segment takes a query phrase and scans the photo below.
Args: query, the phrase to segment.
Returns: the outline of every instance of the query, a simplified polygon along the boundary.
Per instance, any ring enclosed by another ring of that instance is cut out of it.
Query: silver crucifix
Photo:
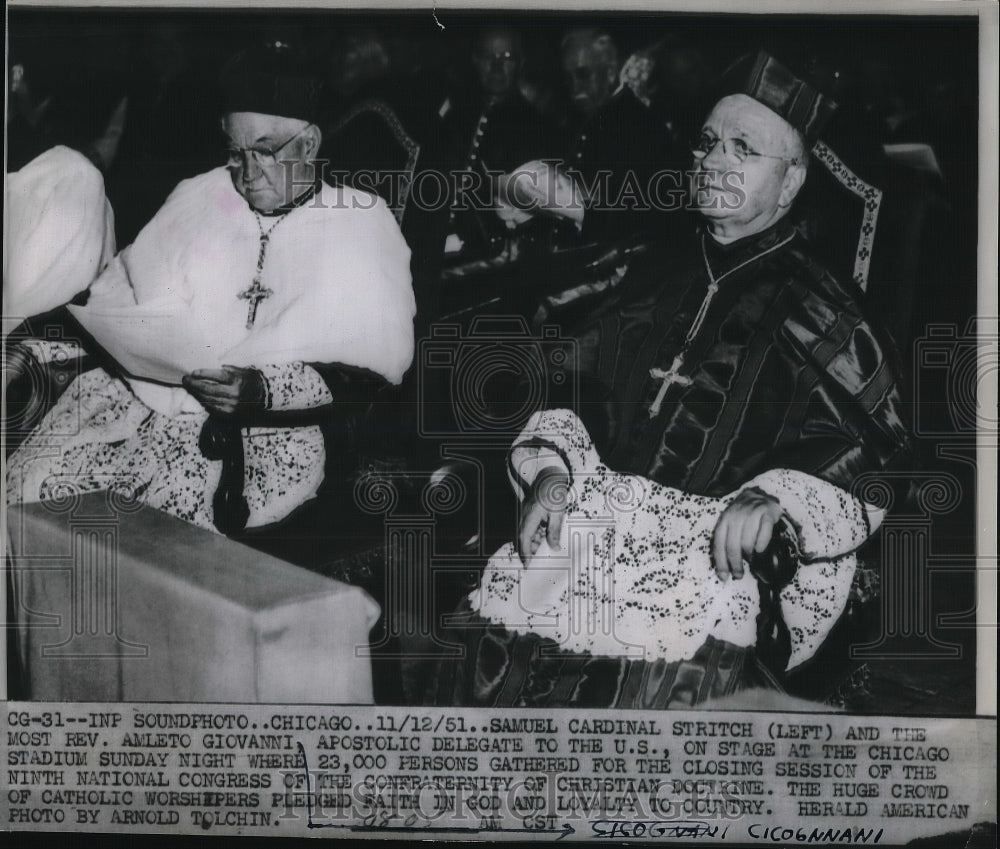
[[[269,297],[273,294],[273,290],[262,286],[259,278],[255,278],[251,286],[238,294],[238,298],[248,300],[248,314],[246,328],[251,329],[254,325],[258,307],[261,301]]]
[[[649,373],[652,378],[662,380],[659,390],[649,409],[649,417],[654,418],[659,414],[662,403],[668,389],[673,384],[687,386],[692,383],[692,379],[678,373],[683,363],[683,354],[679,353],[674,359],[669,369],[665,371],[658,368],[651,368]]]

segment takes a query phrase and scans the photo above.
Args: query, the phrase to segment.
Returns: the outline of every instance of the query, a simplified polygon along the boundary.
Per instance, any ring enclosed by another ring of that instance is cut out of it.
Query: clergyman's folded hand
[[[257,369],[225,365],[220,369],[200,369],[185,375],[182,379],[183,386],[210,414],[224,416],[236,416],[259,412],[263,409],[265,394],[264,378]]]
[[[721,514],[714,530],[712,542],[712,558],[714,567],[720,579],[727,580],[731,576],[739,580],[744,574],[744,562],[748,563],[755,554],[765,551],[771,541],[775,526],[783,518],[784,512],[779,502],[771,496],[759,490],[748,488],[740,492]]]

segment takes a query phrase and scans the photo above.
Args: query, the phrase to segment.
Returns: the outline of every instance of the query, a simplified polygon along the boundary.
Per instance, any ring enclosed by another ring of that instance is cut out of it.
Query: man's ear
[[[794,163],[789,165],[784,176],[782,188],[778,202],[778,207],[783,209],[788,207],[792,203],[804,184],[807,173],[806,167],[798,163]]]
[[[10,68],[10,74],[9,79],[10,91],[18,94],[24,85],[25,70],[23,64],[15,63]]]
[[[318,154],[322,143],[322,132],[318,125],[312,123],[303,135],[306,142],[306,147],[305,151],[308,156],[314,156]]]

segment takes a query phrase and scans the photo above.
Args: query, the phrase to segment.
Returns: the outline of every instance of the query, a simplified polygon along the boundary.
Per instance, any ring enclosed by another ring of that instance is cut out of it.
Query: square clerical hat
[[[809,143],[814,142],[822,132],[837,107],[836,103],[817,89],[814,85],[794,73],[764,50],[760,50],[755,54],[749,54],[740,58],[723,74],[718,97],[735,94],[744,94],[756,100],[774,112],[802,134]]]

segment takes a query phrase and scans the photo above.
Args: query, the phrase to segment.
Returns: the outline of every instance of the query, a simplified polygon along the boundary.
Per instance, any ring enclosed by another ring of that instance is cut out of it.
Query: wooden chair
[[[339,183],[344,183],[362,191],[373,192],[385,200],[401,228],[408,213],[410,194],[421,150],[419,143],[410,135],[390,105],[381,100],[366,100],[354,106],[329,127],[325,135],[322,153],[327,163],[327,176]]]
[[[940,188],[927,175],[886,159],[881,149],[869,151],[864,162],[848,163],[822,140],[813,147],[813,160],[806,187],[793,214],[815,253],[840,280],[853,280],[868,314],[886,331],[884,342],[900,374],[900,392],[916,417],[912,353],[917,335],[918,302],[930,278],[953,257],[952,219]],[[950,488],[948,477],[928,465],[927,458],[913,456],[912,471],[869,476],[855,483],[854,496],[890,510],[882,528],[858,551],[859,563],[848,607],[820,652],[786,680],[791,693],[861,712],[873,707],[871,660],[893,626],[890,621],[912,595],[913,585],[926,583],[926,554],[913,549],[914,534],[927,541],[932,521],[927,492]],[[912,612],[921,629],[927,629],[924,613]],[[909,574],[910,587],[899,583],[902,572]],[[933,643],[928,631],[922,637]]]

